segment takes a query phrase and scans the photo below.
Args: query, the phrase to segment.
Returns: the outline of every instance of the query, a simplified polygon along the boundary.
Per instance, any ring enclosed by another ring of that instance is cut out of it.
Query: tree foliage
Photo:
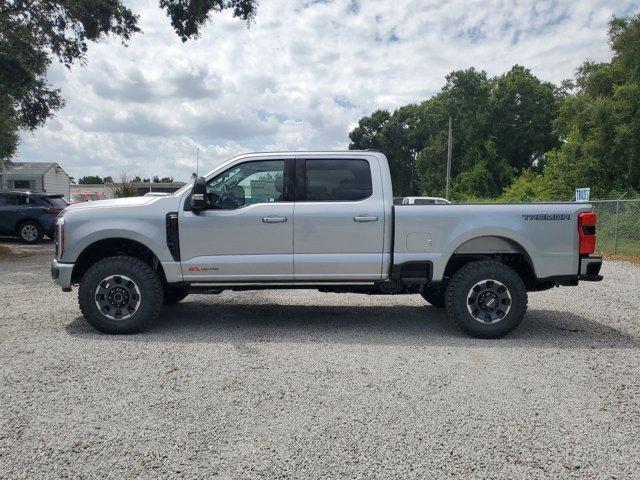
[[[63,106],[61,92],[47,83],[46,74],[51,63],[56,59],[69,68],[75,63],[84,61],[89,43],[108,36],[117,36],[125,46],[132,36],[140,31],[137,25],[138,16],[125,6],[123,0],[1,0],[0,5],[0,170],[17,151],[20,130],[32,131],[43,124],[57,110]],[[256,0],[160,0],[160,7],[165,9],[174,29],[183,41],[196,37],[211,15],[226,9],[232,10],[234,16],[250,22],[255,14],[257,6]]]
[[[590,186],[595,196],[631,189],[640,190],[640,15],[612,19],[609,30],[610,47],[614,53],[611,62],[599,63],[587,61],[579,68],[574,81],[565,81],[559,86],[539,80],[527,68],[517,65],[504,74],[493,78],[472,68],[450,73],[442,90],[421,104],[402,107],[392,113],[381,110],[361,119],[350,135],[350,149],[374,148],[383,151],[390,161],[395,193],[401,195],[417,194],[442,195],[445,188],[448,118],[453,118],[453,149],[452,176],[453,198],[499,198],[509,201],[526,201],[550,199],[570,199],[577,187]]]
[[[172,183],[175,181],[173,177],[160,177],[157,175],[156,175],[152,177],[152,183]]]
[[[448,128],[449,116],[453,119],[453,151],[452,174],[454,196],[496,196],[519,174],[527,168],[535,168],[542,163],[544,152],[558,145],[558,139],[554,132],[553,122],[561,96],[553,85],[539,80],[524,67],[514,66],[509,72],[494,78],[488,78],[485,72],[471,68],[450,73],[442,90],[419,105],[408,105],[391,113],[381,110],[361,119],[358,125],[350,134],[350,149],[374,148],[383,151],[389,159],[396,194],[403,195],[418,194],[443,195],[445,188]]]
[[[137,191],[135,187],[135,184],[131,178],[126,172],[122,172],[119,177],[119,182],[114,182],[110,181],[109,185],[113,192],[115,198],[121,198],[137,196]]]
[[[183,42],[198,36],[201,29],[211,18],[211,14],[221,12],[222,10],[229,9],[233,12],[233,16],[249,22],[254,18],[257,10],[257,0],[160,0],[160,6],[167,11],[172,26]]]
[[[79,178],[78,180],[78,184],[101,184],[105,183],[105,179],[104,179],[99,176],[94,175],[92,176],[84,176]]]
[[[565,143],[555,151],[559,161],[570,164],[573,170],[579,169],[585,186],[590,185],[597,191],[604,192],[629,188],[640,189],[640,15],[631,18],[615,19],[610,23],[609,35],[611,47],[614,53],[611,62],[598,64],[587,62],[580,68],[576,81],[579,89],[575,95],[567,98],[557,121],[565,136]]]

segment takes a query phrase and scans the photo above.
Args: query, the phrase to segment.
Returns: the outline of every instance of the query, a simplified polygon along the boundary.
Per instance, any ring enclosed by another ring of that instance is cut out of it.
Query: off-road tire
[[[111,334],[128,334],[142,331],[148,324],[152,320],[158,316],[161,310],[164,295],[162,282],[154,270],[148,264],[137,258],[128,256],[113,256],[101,260],[88,269],[80,281],[78,297],[81,312],[87,321],[95,328],[101,332]],[[126,276],[134,283],[140,294],[139,304],[134,314],[125,319],[112,319],[102,313],[97,304],[96,297],[97,289],[104,279],[113,276]]]
[[[445,298],[446,286],[441,283],[437,284],[432,284],[425,286],[422,292],[421,291],[421,296],[430,304],[437,308],[445,308]]]
[[[35,244],[41,242],[43,238],[44,234],[42,227],[36,222],[32,221],[26,221],[21,223],[18,229],[17,234],[18,238],[22,243],[31,244]]]
[[[164,298],[163,305],[173,305],[178,303],[188,296],[189,294],[187,289],[183,287],[165,286],[164,291]]]
[[[493,339],[503,337],[518,327],[524,317],[527,307],[527,292],[525,284],[515,271],[503,264],[496,261],[477,261],[466,264],[453,275],[448,284],[445,296],[445,306],[448,318],[456,324],[466,333],[477,338]],[[474,309],[473,304],[477,299],[469,298],[475,285],[491,280],[498,282],[507,289],[507,293],[510,297],[510,307],[503,318],[498,319],[493,323],[485,323],[475,318],[470,310]]]

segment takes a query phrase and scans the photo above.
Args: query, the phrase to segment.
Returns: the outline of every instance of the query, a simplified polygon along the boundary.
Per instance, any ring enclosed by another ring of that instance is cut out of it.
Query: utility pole
[[[200,176],[199,175],[199,147],[197,147],[196,167],[196,177]]]
[[[451,163],[452,159],[452,119],[453,118],[449,117],[448,136],[448,147],[447,158],[446,181],[446,199],[449,200],[450,188]]]

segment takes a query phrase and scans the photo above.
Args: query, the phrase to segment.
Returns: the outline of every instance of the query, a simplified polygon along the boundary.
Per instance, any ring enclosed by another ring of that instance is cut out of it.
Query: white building
[[[0,190],[19,190],[30,191],[36,193],[62,194],[69,200],[70,192],[70,180],[69,176],[57,163],[49,162],[13,162],[13,164],[5,169],[0,171]]]

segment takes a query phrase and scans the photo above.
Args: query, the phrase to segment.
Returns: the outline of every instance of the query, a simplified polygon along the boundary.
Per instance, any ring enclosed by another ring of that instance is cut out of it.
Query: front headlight
[[[60,216],[56,219],[55,224],[56,226],[54,236],[55,251],[56,259],[61,260],[64,250],[64,217]]]

